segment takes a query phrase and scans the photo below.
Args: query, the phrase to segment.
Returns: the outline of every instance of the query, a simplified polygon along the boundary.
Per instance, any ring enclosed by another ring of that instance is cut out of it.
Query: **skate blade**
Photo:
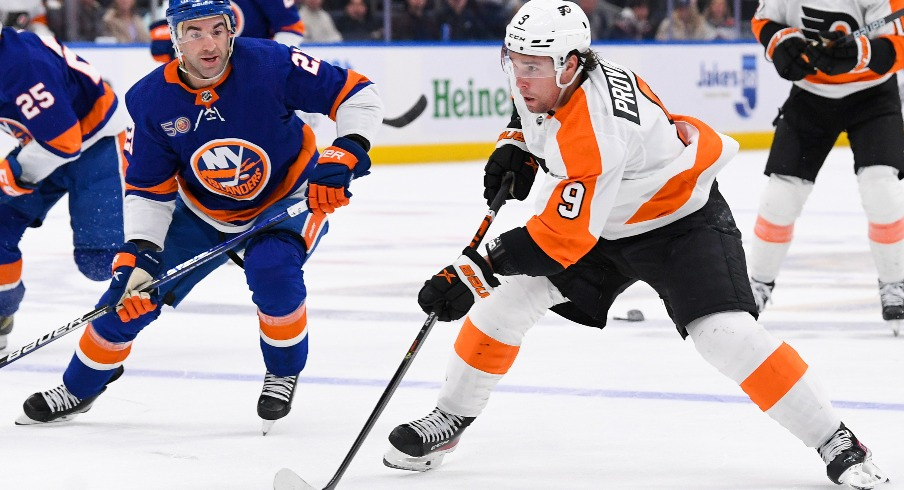
[[[262,422],[262,436],[266,436],[273,426],[275,422],[275,420],[269,420],[263,419]]]
[[[427,456],[419,457],[413,457],[402,452],[394,447],[391,447],[384,455],[383,462],[385,466],[392,468],[410,471],[424,472],[437,467],[441,464],[445,454],[454,450],[454,447],[448,450],[436,452]]]
[[[16,419],[15,424],[20,426],[31,425],[42,425],[51,424],[68,421],[74,419],[78,413],[75,413],[60,417],[56,419],[48,421],[37,421],[30,418],[24,414],[20,415],[20,417]]]
[[[315,488],[306,482],[294,472],[287,468],[282,468],[275,474],[273,485],[274,490],[316,490]]]
[[[839,478],[840,483],[857,490],[870,490],[882,483],[890,481],[879,468],[869,460],[862,463],[856,464],[847,469]]]

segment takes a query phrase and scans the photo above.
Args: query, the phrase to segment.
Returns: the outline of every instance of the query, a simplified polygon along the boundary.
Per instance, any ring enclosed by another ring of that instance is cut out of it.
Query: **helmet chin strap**
[[[556,85],[560,88],[560,92],[553,107],[552,111],[559,107],[567,89],[576,81],[578,77],[582,73],[580,69],[576,70],[575,74],[570,81],[564,84],[561,83],[560,80],[565,67],[564,66],[556,69]]]

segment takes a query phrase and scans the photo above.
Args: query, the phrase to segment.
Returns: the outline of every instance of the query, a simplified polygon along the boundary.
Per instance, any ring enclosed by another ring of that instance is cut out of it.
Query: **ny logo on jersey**
[[[17,139],[20,145],[24,146],[33,141],[33,137],[26,127],[17,121],[5,118],[0,118],[0,131],[2,131]]]
[[[216,121],[225,122],[225,120],[220,113],[216,107],[211,107],[209,108],[201,109],[196,119],[194,130],[196,132],[202,119],[206,121]]]
[[[192,171],[199,182],[211,193],[239,200],[251,200],[258,196],[268,183],[272,168],[267,153],[257,145],[242,139],[217,139],[209,142],[194,152],[191,158]]]

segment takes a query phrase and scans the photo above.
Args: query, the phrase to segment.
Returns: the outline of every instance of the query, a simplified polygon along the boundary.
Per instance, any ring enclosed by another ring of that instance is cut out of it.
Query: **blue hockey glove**
[[[113,262],[113,277],[108,289],[101,298],[97,306],[116,306],[116,311],[123,322],[134,320],[147,313],[154,311],[159,300],[159,295],[156,289],[150,292],[138,292],[142,287],[152,281],[160,272],[162,268],[161,253],[153,250],[140,250],[136,243],[128,242],[121,246]]]
[[[494,288],[501,284],[495,277],[489,263],[475,250],[466,248],[458,259],[425,282],[418,296],[418,303],[425,313],[435,312],[439,321],[451,321],[460,319],[468,312],[477,299],[488,297]]]
[[[337,208],[349,204],[349,199],[352,195],[348,190],[351,180],[369,174],[371,160],[365,149],[352,139],[344,137],[340,137],[335,140],[332,145],[322,152],[308,182],[308,207],[313,212],[332,213]]]

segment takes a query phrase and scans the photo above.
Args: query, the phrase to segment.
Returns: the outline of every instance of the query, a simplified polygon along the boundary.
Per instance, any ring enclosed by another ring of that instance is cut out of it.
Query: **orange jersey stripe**
[[[677,174],[667,181],[659,191],[640,207],[637,211],[626,223],[631,224],[638,223],[666,216],[674,212],[687,202],[690,198],[701,174],[718,160],[723,148],[722,140],[715,131],[697,119],[688,116],[674,115],[675,120],[688,122],[699,130],[698,150],[694,164],[691,168]]]
[[[754,17],[751,22],[751,29],[756,39],[762,43],[764,41],[760,39],[760,34],[763,28],[771,21],[768,19],[759,19]]]
[[[152,187],[146,188],[137,187],[126,183],[126,190],[142,191],[160,195],[175,193],[178,189],[178,184],[176,178],[174,177],[162,183]]]
[[[293,32],[301,35],[305,35],[305,26],[303,21],[299,19],[299,21],[295,23],[281,28],[280,31]]]
[[[22,269],[22,258],[14,262],[0,265],[0,286],[8,285],[16,283],[21,279]]]
[[[766,411],[776,404],[801,378],[809,367],[792,347],[783,342],[763,363],[740,384],[742,389],[761,410]]]
[[[110,113],[112,108],[116,102],[116,96],[109,84],[103,82],[105,93],[95,103],[90,112],[80,120],[81,136],[92,134],[104,123]]]
[[[602,158],[592,124],[585,91],[579,87],[568,103],[553,116],[563,123],[555,136],[569,176],[574,178],[559,183],[542,213],[531,218],[525,227],[532,238],[550,258],[566,267],[574,263],[589,251],[597,242],[599,238],[590,233],[590,202],[596,191],[596,180],[603,170]],[[575,218],[565,218],[560,211],[562,206],[567,212]],[[576,198],[570,201],[558,198],[565,195]],[[573,209],[576,200],[581,209]]]
[[[335,122],[338,107],[345,99],[348,93],[356,86],[361,83],[370,81],[366,77],[352,70],[348,70],[348,77],[345,84],[336,99],[330,111],[329,118]]]
[[[635,74],[635,78],[637,83],[638,88],[646,97],[660,108],[666,116],[670,122],[674,123],[671,113],[667,110],[662,102],[645,81]],[[686,147],[689,143],[682,134],[676,127],[675,130],[678,138]]]
[[[79,123],[75,123],[63,133],[55,138],[46,143],[63,154],[70,155],[76,155],[81,151],[82,137],[81,128]]]
[[[306,308],[304,302],[297,310],[285,316],[279,317],[270,316],[258,311],[259,320],[261,331],[267,338],[277,341],[283,341],[292,339],[300,336],[306,328],[307,323]]]
[[[188,191],[183,180],[179,178],[184,194],[195,207],[214,219],[224,222],[243,221],[248,221],[256,217],[267,208],[288,194],[311,160],[316,149],[314,131],[307,125],[303,125],[303,145],[298,157],[290,168],[286,176],[264,201],[252,208],[237,210],[216,210],[208,208],[202,205],[199,200]]]
[[[788,243],[792,241],[793,237],[794,223],[786,226],[777,225],[766,220],[758,215],[754,229],[755,236],[766,242],[775,243]]]
[[[79,343],[79,349],[91,360],[99,364],[106,364],[110,365],[123,362],[128,357],[131,348],[132,342],[117,343],[109,342],[96,333],[90,323],[82,336]]]
[[[521,347],[502,343],[492,338],[481,331],[471,322],[470,318],[466,318],[454,345],[455,353],[471,367],[487,373],[501,375],[506,373],[512,365]]]
[[[870,240],[882,244],[893,244],[904,240],[904,219],[888,224],[869,223],[868,228],[869,229],[868,234]]]

